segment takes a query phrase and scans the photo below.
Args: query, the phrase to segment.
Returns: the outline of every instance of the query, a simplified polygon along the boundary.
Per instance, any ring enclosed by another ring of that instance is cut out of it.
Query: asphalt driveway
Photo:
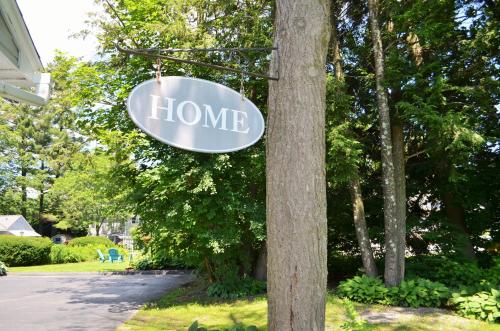
[[[81,273],[19,274],[10,273],[7,277],[0,277],[0,331],[34,331],[83,330],[100,331],[113,330],[126,320],[130,318],[140,306],[192,280],[192,276],[185,274],[147,275],[101,275],[94,273]]]

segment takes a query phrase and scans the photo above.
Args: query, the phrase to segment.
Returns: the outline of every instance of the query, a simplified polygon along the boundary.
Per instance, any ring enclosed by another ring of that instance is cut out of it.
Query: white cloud
[[[39,54],[44,65],[50,62],[53,58],[56,49],[66,52],[73,56],[80,57],[84,60],[89,60],[96,54],[97,39],[90,34],[85,40],[70,38],[71,35],[87,28],[85,22],[88,18],[87,13],[92,12],[102,13],[102,8],[95,4],[93,0],[17,0],[19,6]]]

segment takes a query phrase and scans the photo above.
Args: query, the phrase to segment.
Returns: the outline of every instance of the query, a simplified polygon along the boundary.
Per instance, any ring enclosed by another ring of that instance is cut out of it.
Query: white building
[[[42,73],[44,69],[38,54],[16,1],[17,0],[0,0],[0,96],[8,99],[39,106],[46,104],[49,96],[50,74],[46,73]]]
[[[106,222],[102,224],[99,230],[99,236],[105,236],[115,242],[120,241],[123,246],[130,250],[133,250],[132,229],[139,225],[141,219],[137,216],[130,218],[123,222]],[[88,236],[97,236],[95,226],[90,225],[88,228]]]
[[[2,215],[0,218],[0,235],[10,235],[30,237],[41,237],[31,226],[22,215]]]

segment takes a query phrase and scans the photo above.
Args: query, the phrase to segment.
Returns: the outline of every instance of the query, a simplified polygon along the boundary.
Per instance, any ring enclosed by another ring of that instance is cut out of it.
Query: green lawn
[[[200,327],[222,330],[238,323],[244,326],[255,325],[260,330],[267,330],[266,324],[267,318],[267,302],[265,297],[260,297],[249,300],[242,300],[231,302],[219,302],[198,296],[201,291],[195,292],[192,288],[175,290],[157,302],[145,307],[123,325],[116,330],[121,331],[178,331],[186,331],[191,323],[197,319]],[[453,331],[500,331],[500,325],[496,325],[462,318],[454,315],[437,313],[423,316],[408,317],[397,319],[387,324],[380,324],[370,325],[366,330],[383,331],[401,331],[405,330],[418,331],[448,330]],[[327,304],[326,323],[326,330],[342,330],[342,324],[347,321],[347,314],[341,300],[333,296],[329,296]],[[374,310],[378,312],[388,311],[390,307],[376,306]],[[372,307],[358,305],[358,310],[361,311]]]
[[[118,262],[112,263],[106,262],[102,263],[98,261],[93,261],[89,262],[72,263],[60,264],[52,264],[35,266],[21,267],[12,267],[8,268],[8,273],[39,272],[88,272],[111,271],[122,271],[129,266],[128,262]]]

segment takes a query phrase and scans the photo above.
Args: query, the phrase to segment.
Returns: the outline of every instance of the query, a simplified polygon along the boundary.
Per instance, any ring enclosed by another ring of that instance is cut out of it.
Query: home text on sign
[[[170,76],[161,78],[159,82],[155,79],[144,82],[133,89],[128,99],[127,104],[129,115],[136,125],[154,138],[167,144],[187,150],[211,153],[219,153],[235,151],[251,146],[260,139],[264,131],[264,120],[258,108],[249,100],[237,92],[225,86],[204,80],[194,78]]]

